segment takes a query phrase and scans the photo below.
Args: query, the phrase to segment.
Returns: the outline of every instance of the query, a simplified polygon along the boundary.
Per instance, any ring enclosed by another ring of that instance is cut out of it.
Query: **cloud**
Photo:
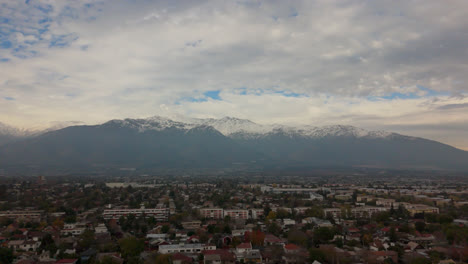
[[[39,0],[35,1],[4,1],[0,7],[0,96],[17,98],[0,104],[0,120],[19,126],[36,126],[54,121],[79,120],[95,123],[115,118],[148,116],[173,112],[195,116],[235,116],[249,118],[259,122],[289,122],[321,124],[346,123],[376,128],[394,124],[445,124],[449,122],[466,122],[461,109],[445,105],[465,105],[468,92],[466,70],[467,52],[468,2],[455,0],[449,5],[439,1],[328,1],[227,1],[145,1]]]
[[[468,108],[468,103],[462,103],[460,104],[450,104],[439,106],[438,109],[445,110],[457,109],[464,108]]]

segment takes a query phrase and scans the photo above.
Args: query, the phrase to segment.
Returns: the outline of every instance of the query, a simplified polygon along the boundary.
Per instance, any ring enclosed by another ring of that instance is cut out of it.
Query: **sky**
[[[468,0],[377,1],[314,0],[294,1],[218,1],[26,0],[0,0],[0,123],[27,129],[43,128],[62,123],[77,123],[96,124],[112,119],[181,115],[200,118],[229,116],[248,119],[258,123],[306,124],[319,126],[337,124],[352,125],[371,130],[385,130],[437,140],[468,151]]]

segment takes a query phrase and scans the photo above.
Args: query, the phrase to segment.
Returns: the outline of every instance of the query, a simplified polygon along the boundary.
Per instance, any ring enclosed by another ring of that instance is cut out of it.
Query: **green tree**
[[[161,229],[161,232],[164,233],[168,233],[170,229],[170,226],[168,225],[163,225]]]
[[[397,236],[395,227],[392,226],[390,229],[389,233],[389,237],[391,242],[396,242],[398,238]]]
[[[325,253],[321,250],[317,248],[310,248],[309,251],[309,258],[311,262],[316,261],[320,262],[322,263],[326,261],[326,257]]]
[[[314,241],[316,244],[320,243],[324,243],[334,238],[335,233],[331,228],[325,227],[319,227],[314,231],[313,236]]]
[[[140,254],[144,249],[144,242],[140,240],[135,237],[131,236],[132,237],[123,238],[118,241],[120,248],[120,253],[121,251],[123,257],[127,259],[134,257],[141,255]]]
[[[415,228],[418,232],[422,233],[425,229],[426,225],[425,222],[416,222],[415,224]]]
[[[166,254],[162,254],[157,256],[155,262],[153,263],[158,264],[170,264],[172,263],[171,256],[172,255]]]
[[[3,264],[7,264],[12,263],[12,262],[14,258],[13,252],[12,250],[8,248],[2,248],[4,247],[0,248],[0,263]]]
[[[96,242],[95,237],[94,231],[87,229],[80,235],[78,243],[81,248],[83,249],[87,249],[91,247]]]

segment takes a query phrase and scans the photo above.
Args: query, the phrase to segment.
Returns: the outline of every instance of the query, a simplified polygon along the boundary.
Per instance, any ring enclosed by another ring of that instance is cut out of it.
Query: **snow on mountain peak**
[[[175,128],[187,131],[194,128],[202,126],[210,126],[217,130],[225,136],[231,136],[256,137],[271,133],[281,132],[292,135],[299,135],[314,138],[343,136],[350,137],[359,137],[382,138],[387,137],[393,133],[382,131],[369,131],[349,125],[334,125],[319,127],[307,125],[295,126],[277,125],[279,124],[267,125],[259,124],[246,119],[242,119],[230,117],[224,117],[219,119],[211,118],[192,118],[180,116],[171,119],[159,116],[155,116],[145,119],[131,119],[119,120],[120,125],[137,129],[141,132],[149,130],[156,130],[160,131],[169,128]]]

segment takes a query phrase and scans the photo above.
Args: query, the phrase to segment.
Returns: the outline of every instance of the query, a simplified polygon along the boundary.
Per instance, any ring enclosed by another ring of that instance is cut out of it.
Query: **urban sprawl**
[[[393,263],[468,263],[468,183],[459,178],[415,177],[295,177],[291,176],[277,177],[254,176],[250,177],[109,177],[105,178],[53,177],[40,176],[27,178],[0,178],[0,263],[84,264],[89,263],[115,264],[130,263]]]

